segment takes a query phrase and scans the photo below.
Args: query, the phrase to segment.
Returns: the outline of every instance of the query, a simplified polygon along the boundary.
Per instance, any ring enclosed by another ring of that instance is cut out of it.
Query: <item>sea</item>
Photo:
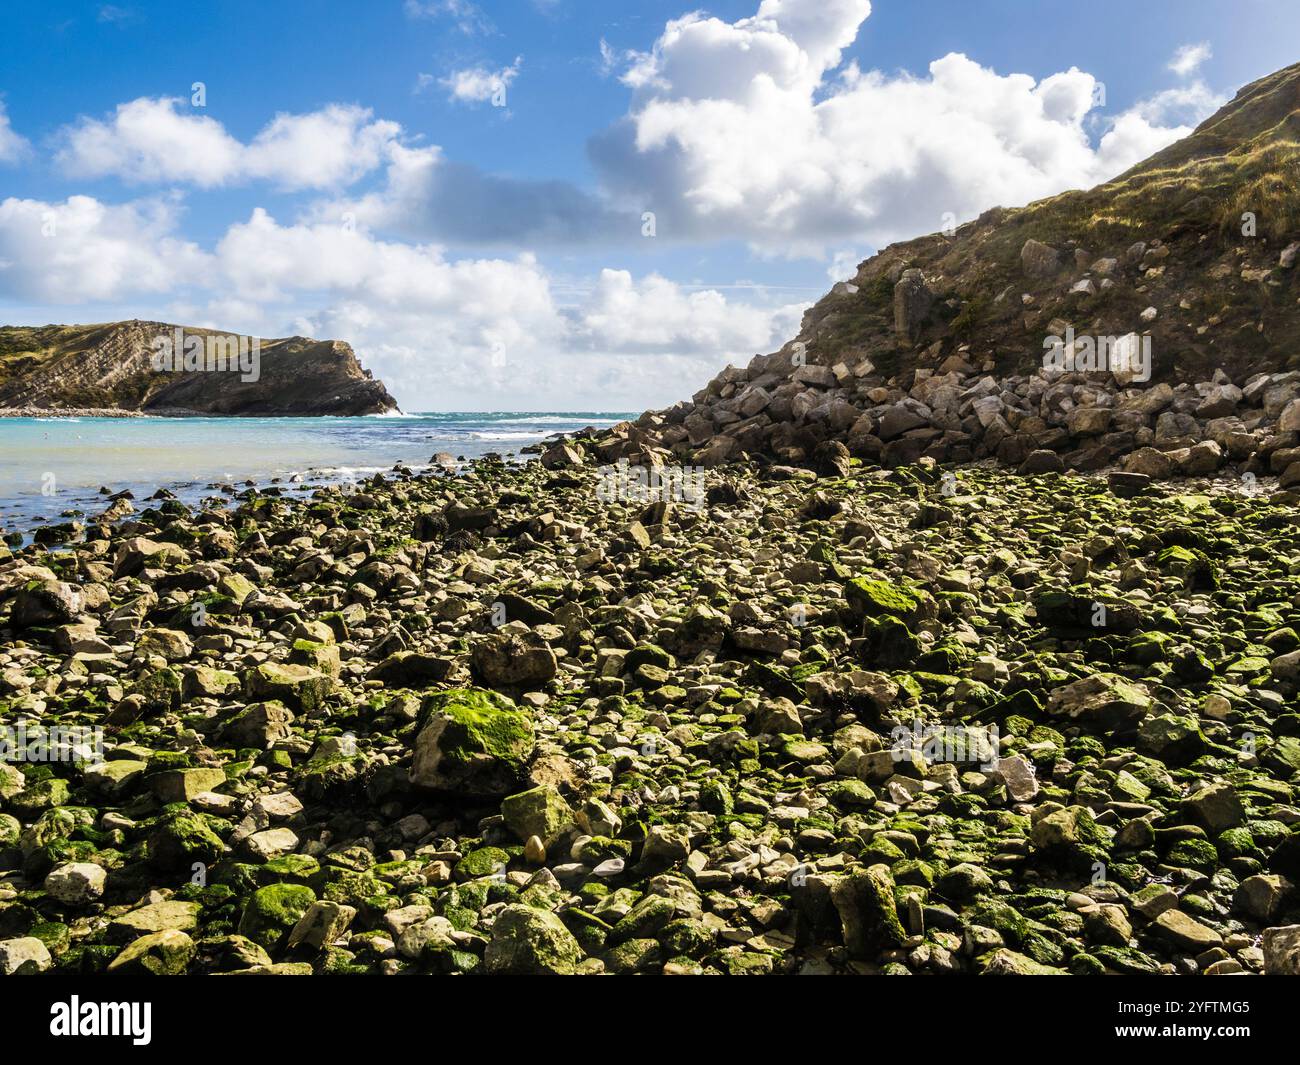
[[[191,505],[207,497],[230,494],[229,487],[280,485],[286,496],[306,495],[322,484],[360,480],[401,465],[417,471],[431,466],[434,456],[443,452],[464,463],[492,452],[512,461],[526,461],[519,449],[588,427],[603,428],[638,415],[630,412],[435,412],[354,417],[280,418],[160,417],[116,418],[0,418],[0,534],[29,533],[43,523],[65,521],[99,513],[108,505],[105,495],[129,490],[138,502],[164,488]]]

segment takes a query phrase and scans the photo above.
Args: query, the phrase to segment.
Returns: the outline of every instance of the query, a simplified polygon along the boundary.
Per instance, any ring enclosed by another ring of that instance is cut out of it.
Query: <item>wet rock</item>
[[[1265,974],[1270,975],[1300,975],[1300,925],[1268,928],[1264,931],[1262,944],[1265,964]]]

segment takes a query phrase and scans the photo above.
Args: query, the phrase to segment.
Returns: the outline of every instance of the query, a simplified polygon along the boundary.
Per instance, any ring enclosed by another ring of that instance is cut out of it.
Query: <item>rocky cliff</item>
[[[342,341],[317,341],[302,337],[265,340],[155,322],[133,321],[95,325],[0,328],[0,410],[67,410],[72,408],[159,414],[193,413],[243,416],[366,415],[397,408],[382,382],[363,369],[350,346]]]
[[[690,401],[646,415],[608,441],[610,458],[656,452],[710,465],[747,455],[839,466],[851,455],[893,467],[927,456],[941,462],[988,458],[1033,469],[1096,469],[1124,460],[1139,471],[1206,473],[1231,463],[1241,472],[1278,472],[1300,482],[1300,287],[1295,266],[1300,228],[1300,68],[1297,64],[1250,85],[1190,135],[1101,187],[1064,194],[1014,210],[995,208],[957,229],[893,245],[861,264],[853,281],[840,283],[806,313],[799,336],[776,353],[755,357],[746,368],[728,367]],[[1095,356],[1119,348],[1148,357],[1144,366]]]

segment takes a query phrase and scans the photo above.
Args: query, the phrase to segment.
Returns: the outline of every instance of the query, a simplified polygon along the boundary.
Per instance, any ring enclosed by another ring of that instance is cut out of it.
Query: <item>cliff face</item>
[[[207,330],[137,320],[99,325],[0,328],[0,409],[44,409],[93,408],[144,413],[188,413],[254,416],[367,415],[396,409],[396,403],[383,385],[362,368],[349,344],[339,341],[317,341],[302,337],[255,341]]]
[[[896,466],[926,456],[941,462],[990,458],[1017,466],[1037,452],[1033,466],[1096,470],[1140,450],[1160,450],[1179,472],[1214,470],[1228,460],[1265,472],[1300,443],[1300,351],[1300,180],[1300,64],[1253,83],[1187,137],[1100,187],[1067,193],[1017,209],[994,208],[961,227],[893,245],[861,264],[852,282],[839,283],[805,314],[799,336],[776,353],[756,356],[746,368],[728,367],[688,402],[643,416],[607,449],[616,457],[661,448],[706,465],[751,454],[792,462],[846,451],[865,460]],[[1141,355],[1138,367],[1096,357],[1121,350]],[[1048,352],[1070,356],[1048,366]]]

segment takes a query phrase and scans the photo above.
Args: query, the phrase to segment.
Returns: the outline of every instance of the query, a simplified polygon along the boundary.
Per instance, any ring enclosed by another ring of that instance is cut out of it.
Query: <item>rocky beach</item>
[[[348,492],[333,485],[291,505],[271,490],[192,510],[166,498],[116,502],[61,544],[30,547],[0,562],[0,700],[11,746],[0,785],[0,961],[5,972],[298,973],[1255,973],[1296,971],[1300,736],[1300,551],[1296,492],[1226,477],[1174,481],[915,464],[816,471],[766,462],[705,471],[701,499],[601,501],[597,492],[626,428],[557,445],[525,467],[481,459],[466,476],[395,471]]]

